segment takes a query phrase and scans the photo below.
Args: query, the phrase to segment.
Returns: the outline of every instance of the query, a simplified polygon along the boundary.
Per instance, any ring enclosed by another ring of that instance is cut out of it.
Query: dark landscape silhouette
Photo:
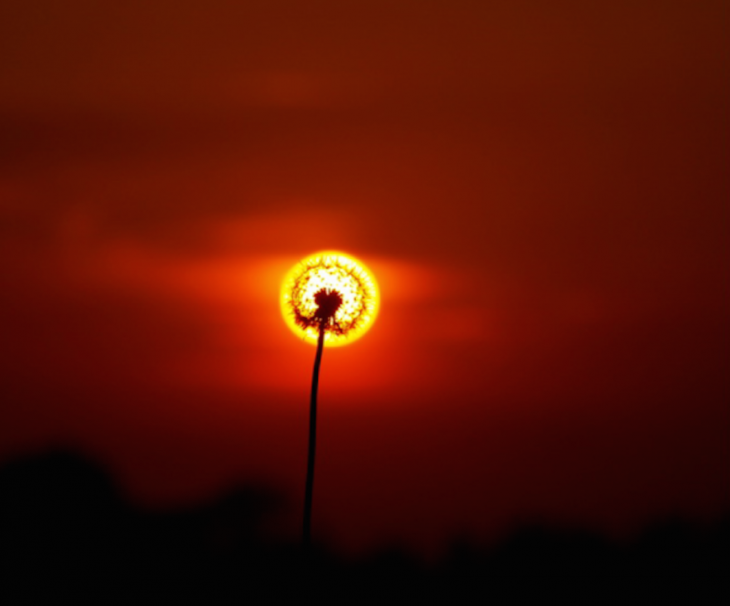
[[[459,602],[478,597],[540,598],[549,595],[589,599],[591,604],[614,602],[625,597],[653,600],[675,596],[679,590],[689,603],[722,603],[728,594],[727,572],[730,568],[730,516],[706,526],[679,520],[656,523],[629,543],[620,543],[580,529],[525,527],[495,545],[480,545],[458,540],[436,563],[426,564],[413,555],[392,548],[358,558],[344,558],[321,544],[306,556],[298,542],[280,539],[268,531],[268,519],[287,503],[273,488],[239,485],[214,502],[183,509],[150,512],[127,501],[116,489],[110,476],[93,460],[68,450],[53,450],[7,462],[0,471],[0,547],[2,566],[0,600],[6,604],[41,600],[53,604],[66,597],[102,604],[133,603],[168,603],[172,600],[203,604],[223,602],[268,602],[309,595],[342,603],[406,603],[416,600]]]

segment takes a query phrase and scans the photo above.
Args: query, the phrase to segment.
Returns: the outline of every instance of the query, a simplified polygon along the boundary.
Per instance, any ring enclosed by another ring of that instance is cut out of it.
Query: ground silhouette
[[[104,469],[90,459],[69,451],[52,451],[9,462],[0,471],[0,603],[57,603],[64,599],[102,604],[161,603],[176,602],[206,604],[237,602],[270,603],[306,598],[347,604],[431,602],[456,603],[482,598],[535,600],[558,596],[586,600],[591,604],[612,603],[630,597],[650,601],[684,595],[688,603],[722,603],[728,596],[727,572],[730,568],[730,516],[708,527],[678,521],[656,524],[630,544],[617,544],[590,532],[536,527],[521,529],[497,545],[486,547],[458,540],[440,562],[429,566],[403,552],[389,549],[362,559],[345,559],[320,546],[305,557],[298,544],[272,539],[263,531],[267,516],[283,504],[276,492],[264,487],[237,487],[215,502],[192,508],[153,513],[136,507],[123,498]]]

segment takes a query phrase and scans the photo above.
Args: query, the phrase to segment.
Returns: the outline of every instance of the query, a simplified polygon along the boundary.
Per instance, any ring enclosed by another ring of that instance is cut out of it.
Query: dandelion
[[[294,332],[305,340],[317,346],[313,373],[310,402],[309,438],[303,524],[303,542],[306,550],[311,545],[311,516],[316,438],[316,420],[319,373],[324,345],[335,346],[348,344],[359,338],[370,328],[377,314],[379,299],[377,285],[371,274],[363,264],[350,256],[328,251],[315,254],[303,260],[290,271],[282,285],[281,302],[282,312],[287,323]]]
[[[313,255],[298,263],[287,275],[282,286],[281,305],[284,318],[291,329],[306,341],[317,344],[321,322],[325,320],[325,346],[339,346],[349,344],[361,337],[371,326],[377,313],[378,299],[377,284],[369,271],[360,261],[341,253],[328,251]],[[330,293],[339,295],[339,305],[332,309],[329,315],[325,313],[323,293]]]

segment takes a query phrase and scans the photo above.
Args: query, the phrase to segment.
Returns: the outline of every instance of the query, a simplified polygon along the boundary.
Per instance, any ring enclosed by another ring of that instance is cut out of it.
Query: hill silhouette
[[[590,532],[539,527],[523,528],[491,548],[459,540],[437,564],[427,565],[406,553],[389,549],[361,559],[346,559],[321,546],[306,558],[298,545],[271,538],[265,531],[267,517],[284,503],[274,490],[265,487],[239,486],[214,502],[184,509],[151,512],[131,504],[119,493],[108,474],[94,461],[70,451],[52,451],[8,462],[0,471],[0,560],[2,567],[0,598],[4,604],[71,599],[101,604],[160,603],[172,600],[201,604],[222,603],[234,600],[258,603],[306,597],[349,603],[432,601],[466,601],[475,597],[525,599],[560,595],[604,604],[628,597],[643,599],[671,598],[681,591],[691,603],[718,603],[728,596],[727,572],[730,568],[730,517],[702,527],[678,520],[653,526],[631,543],[618,544]]]

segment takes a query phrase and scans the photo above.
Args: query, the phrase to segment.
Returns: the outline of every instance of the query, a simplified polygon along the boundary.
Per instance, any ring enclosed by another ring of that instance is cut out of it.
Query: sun
[[[349,255],[335,251],[323,251],[314,254],[297,263],[287,274],[282,283],[280,298],[281,309],[285,322],[295,334],[316,346],[320,325],[324,323],[324,345],[329,346],[342,346],[357,340],[369,330],[377,315],[379,307],[379,290],[372,272],[360,261]]]

